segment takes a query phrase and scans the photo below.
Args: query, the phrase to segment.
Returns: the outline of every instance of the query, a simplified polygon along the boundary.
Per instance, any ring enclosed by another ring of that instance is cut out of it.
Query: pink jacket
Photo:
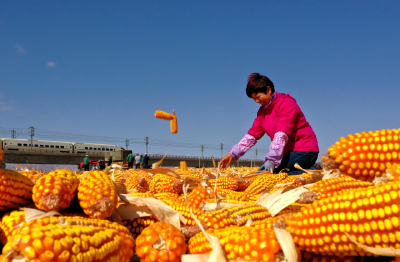
[[[312,128],[307,121],[303,113],[297,103],[295,99],[288,94],[278,93],[276,91],[276,97],[271,104],[266,108],[260,107],[253,125],[247,133],[258,140],[266,133],[273,140],[275,132],[282,131],[288,135],[288,142],[284,149],[283,155],[290,151],[319,152],[318,142],[315,134]]]

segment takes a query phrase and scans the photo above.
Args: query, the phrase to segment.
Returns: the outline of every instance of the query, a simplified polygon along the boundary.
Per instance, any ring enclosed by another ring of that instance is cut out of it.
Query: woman
[[[298,163],[303,168],[308,169],[314,166],[317,159],[319,151],[317,139],[315,134],[295,100],[290,95],[276,92],[273,84],[271,80],[265,76],[258,73],[252,73],[248,78],[246,93],[248,97],[261,105],[253,125],[240,142],[231,148],[226,156],[222,158],[219,164],[219,169],[224,169],[229,166],[232,161],[238,159],[242,156],[261,139],[266,132],[272,141],[268,152],[264,159],[265,162],[259,170],[268,170],[272,169],[275,174],[285,168],[289,169],[288,175],[300,174],[304,172],[295,168],[294,164]]]

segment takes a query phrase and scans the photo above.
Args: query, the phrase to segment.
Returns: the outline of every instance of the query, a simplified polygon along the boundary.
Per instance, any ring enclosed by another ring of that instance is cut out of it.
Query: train
[[[87,154],[91,156],[95,156],[104,157],[105,153],[106,152],[124,150],[124,148],[118,145],[100,144],[91,143],[69,142],[54,141],[38,140],[32,140],[32,152],[50,153],[81,154]],[[20,151],[31,152],[31,139],[5,138],[0,138],[0,142],[1,146],[4,151]]]

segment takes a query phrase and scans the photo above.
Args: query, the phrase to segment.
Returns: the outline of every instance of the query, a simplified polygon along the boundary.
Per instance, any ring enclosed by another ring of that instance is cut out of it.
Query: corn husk
[[[162,158],[162,159],[152,164],[152,169],[156,169],[156,168],[160,167],[165,157],[168,153],[167,151]]]
[[[208,262],[226,262],[225,255],[224,251],[220,242],[219,238],[213,236],[205,231],[203,227],[200,222],[193,213],[188,201],[187,194],[188,185],[183,185],[183,190],[185,198],[186,203],[189,209],[191,215],[195,221],[196,223],[200,228],[209,242],[212,248],[212,250],[209,257]]]
[[[323,172],[325,173],[322,179],[326,179],[335,178],[339,177],[341,174],[341,172],[337,169],[333,169],[331,170]]]
[[[133,219],[141,217],[148,217],[153,215],[153,212],[146,206],[127,205],[125,206],[121,206],[117,209],[114,211],[123,219],[121,220],[126,220]]]
[[[51,211],[47,212],[37,209],[33,208],[29,208],[23,207],[25,208],[20,208],[21,211],[25,211],[25,221],[28,222],[35,219],[38,219],[46,217],[61,216],[61,214],[55,211]]]
[[[127,194],[122,194],[118,196],[120,196],[121,200],[132,205],[139,207],[147,207],[155,216],[159,221],[171,224],[179,229],[180,229],[180,220],[183,224],[187,223],[186,219],[177,211],[173,209],[169,206],[163,202],[157,199],[153,198],[143,198],[137,197]]]
[[[353,238],[346,232],[344,232],[351,242],[358,246],[360,248],[371,254],[379,256],[399,257],[400,257],[400,249],[386,248],[379,248],[369,247],[358,242]]]
[[[279,242],[284,254],[287,261],[290,262],[297,262],[298,260],[298,254],[292,237],[289,231],[280,228],[274,227],[272,228],[274,229],[278,242]]]
[[[285,193],[278,194],[275,198],[268,199],[268,203],[264,205],[269,211],[271,214],[271,216],[274,216],[282,210],[299,199],[301,194],[308,191],[309,190],[303,187],[300,187],[284,192],[285,188],[281,191]],[[281,190],[279,190],[271,194],[272,195]]]

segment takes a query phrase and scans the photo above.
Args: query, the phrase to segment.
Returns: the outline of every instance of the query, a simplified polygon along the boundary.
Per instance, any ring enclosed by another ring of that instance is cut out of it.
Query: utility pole
[[[11,138],[16,138],[16,130],[12,129],[11,132]]]
[[[252,163],[253,155],[250,156],[251,160],[251,164],[250,167],[252,167]]]
[[[29,127],[30,130],[31,142],[30,152],[32,152],[33,139],[35,127],[33,126]]]
[[[146,151],[147,154],[148,152],[148,147],[149,141],[149,137],[145,137]]]
[[[257,159],[258,149],[255,149],[255,159],[257,162]]]
[[[223,157],[223,143],[220,144],[221,154],[221,160]]]
[[[202,157],[203,159],[203,152],[205,147],[203,146],[205,145],[201,145]]]
[[[128,150],[129,144],[130,146],[130,143],[129,139],[125,139],[126,146],[126,150]]]

